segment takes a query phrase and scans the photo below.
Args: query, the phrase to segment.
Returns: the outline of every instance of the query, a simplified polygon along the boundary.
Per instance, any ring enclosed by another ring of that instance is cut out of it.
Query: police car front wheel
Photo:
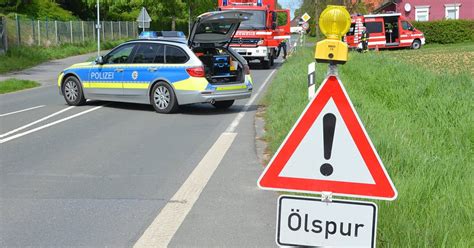
[[[62,89],[65,100],[66,101],[68,105],[74,106],[78,106],[83,104],[87,101],[86,100],[83,93],[81,85],[78,79],[74,77],[71,76],[65,79]]]
[[[157,82],[153,87],[150,96],[150,101],[155,110],[159,113],[170,113],[175,112],[178,108],[178,104],[173,90],[171,86],[164,82]]]

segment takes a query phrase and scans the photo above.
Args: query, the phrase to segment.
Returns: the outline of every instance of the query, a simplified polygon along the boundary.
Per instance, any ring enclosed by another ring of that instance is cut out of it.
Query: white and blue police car
[[[162,39],[133,40],[122,44],[115,48],[106,55],[98,57],[94,62],[89,62],[76,64],[62,71],[58,78],[58,86],[60,93],[68,104],[73,106],[85,104],[87,99],[151,104],[158,113],[168,113],[176,111],[180,105],[196,103],[210,103],[217,108],[228,108],[238,99],[250,98],[253,86],[248,64],[238,53],[229,48],[229,44],[238,28],[240,22],[247,20],[252,14],[239,11],[220,11],[206,13],[199,16],[194,24],[187,43]]]

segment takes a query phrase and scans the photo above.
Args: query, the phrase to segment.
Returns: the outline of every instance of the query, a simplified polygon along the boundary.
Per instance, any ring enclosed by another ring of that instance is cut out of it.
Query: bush
[[[426,43],[432,43],[447,44],[474,41],[474,20],[439,20],[441,21],[419,22],[414,22],[413,25],[418,29],[423,32],[426,38]]]

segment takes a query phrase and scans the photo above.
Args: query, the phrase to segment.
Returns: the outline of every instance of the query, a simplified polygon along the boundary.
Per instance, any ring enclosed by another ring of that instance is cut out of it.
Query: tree
[[[301,0],[301,6],[295,12],[295,16],[297,17],[302,15],[306,12],[312,17],[309,22],[311,28],[312,27],[317,27],[319,17],[321,12],[329,5],[341,5],[346,6],[347,9],[351,14],[358,13],[364,14],[368,12],[365,3],[361,0]],[[310,35],[315,36],[318,34],[319,30],[318,28],[314,29],[312,28]]]
[[[217,6],[217,1],[215,0],[185,0],[186,15],[188,20],[188,30],[190,30],[194,19],[201,14],[207,12],[211,11],[216,10]]]

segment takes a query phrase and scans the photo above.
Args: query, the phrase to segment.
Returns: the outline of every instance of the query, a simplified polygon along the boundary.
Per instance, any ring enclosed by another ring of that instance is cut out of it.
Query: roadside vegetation
[[[26,80],[13,79],[12,77],[12,79],[8,79],[3,81],[0,81],[0,94],[3,94],[17,91],[25,89],[32,88],[40,86],[38,82]]]
[[[347,64],[339,67],[340,76],[356,108],[399,193],[398,198],[392,202],[376,201],[379,208],[377,244],[382,247],[472,247],[474,243],[472,232],[472,215],[474,211],[472,170],[473,116],[473,88],[472,57],[468,57],[464,59],[463,55],[472,56],[473,48],[473,44],[442,45],[427,46],[418,51],[408,50],[373,52],[364,54],[350,53],[350,59]],[[278,72],[263,102],[266,107],[266,138],[270,155],[275,152],[308,102],[307,95],[307,64],[314,61],[314,47],[301,48],[291,56]],[[321,83],[326,73],[327,64],[317,64],[316,82]],[[456,57],[460,56],[461,62],[451,57]]]
[[[93,42],[88,43],[78,44],[66,44],[56,47],[50,47],[46,48],[42,47],[13,47],[7,51],[6,55],[0,55],[0,73],[4,73],[26,69],[47,61],[55,59],[59,59],[71,56],[94,52],[97,48],[97,44]],[[101,49],[110,49],[125,41],[121,40],[111,41],[102,43]]]
[[[102,20],[107,21],[135,21],[139,14],[142,7],[146,8],[152,19],[151,30],[170,30],[174,27],[178,30],[188,30],[188,19],[192,19],[205,12],[217,9],[217,0],[139,0],[126,1],[110,0],[100,0],[100,11]],[[67,21],[76,20],[95,20],[96,16],[96,6],[97,0],[77,0],[73,1],[69,0],[5,0],[0,2],[0,16],[5,15],[13,19],[17,13],[21,18],[30,19]]]

